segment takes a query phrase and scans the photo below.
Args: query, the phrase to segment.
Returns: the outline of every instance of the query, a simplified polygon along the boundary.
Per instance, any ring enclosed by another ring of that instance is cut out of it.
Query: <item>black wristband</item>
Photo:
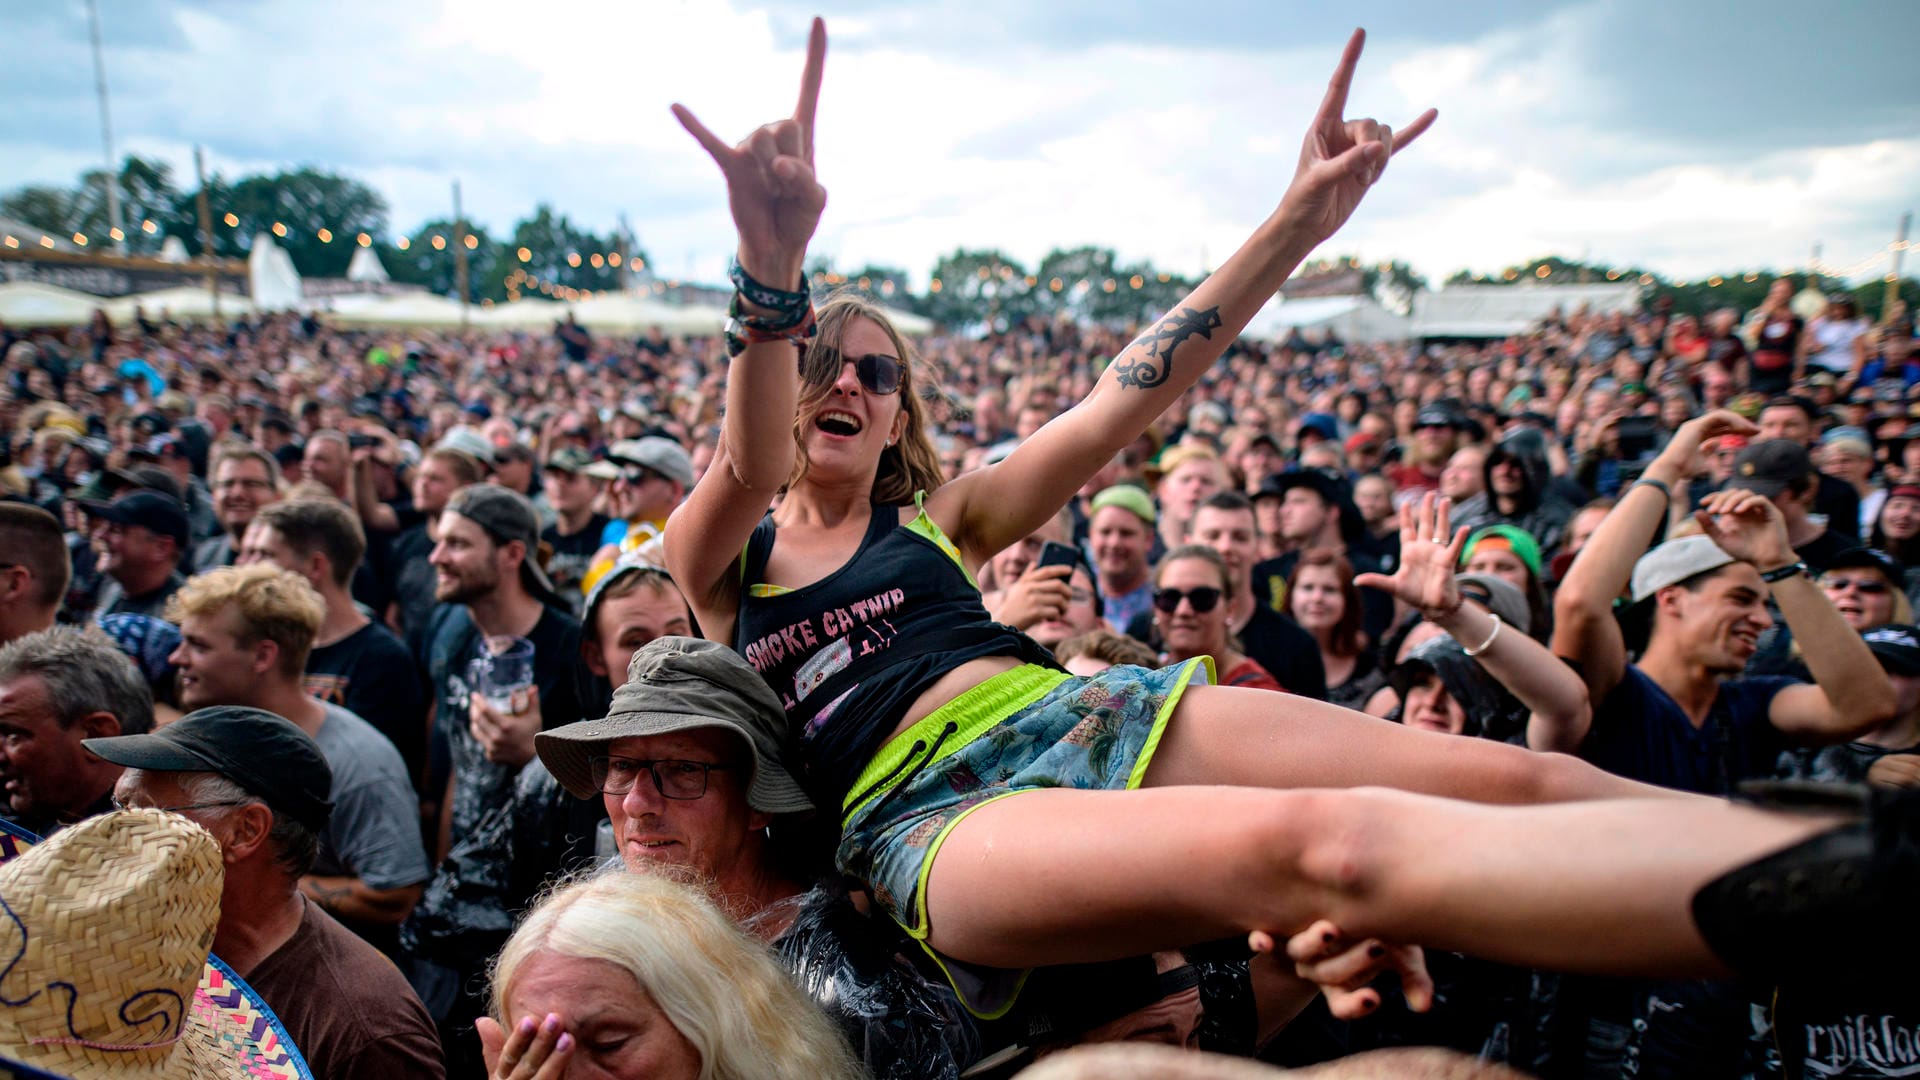
[[[1668,500],[1672,500],[1672,490],[1666,483],[1655,478],[1643,477],[1634,481],[1630,487],[1646,486],[1657,489]]]
[[[1769,571],[1763,571],[1760,576],[1764,583],[1771,585],[1795,576],[1810,573],[1809,568],[1804,561],[1798,561]]]

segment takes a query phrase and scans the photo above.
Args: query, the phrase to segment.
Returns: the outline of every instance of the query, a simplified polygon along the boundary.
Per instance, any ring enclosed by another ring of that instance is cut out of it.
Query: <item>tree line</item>
[[[468,248],[468,300],[504,302],[526,295],[563,296],[621,288],[636,273],[650,281],[647,256],[633,238],[595,231],[542,203],[502,235],[468,221],[463,243],[455,221],[437,217],[402,235],[392,232],[385,197],[358,180],[305,166],[233,179],[216,174],[207,181],[214,255],[244,259],[258,234],[272,234],[304,277],[342,277],[358,247],[371,247],[394,280],[452,297],[456,289],[456,245]],[[1118,325],[1147,321],[1168,310],[1198,283],[1188,275],[1158,268],[1149,260],[1124,262],[1111,247],[1082,246],[1052,251],[1031,266],[1000,249],[960,249],[940,258],[916,293],[904,268],[873,264],[842,272],[829,259],[816,259],[807,267],[813,287],[822,291],[852,285],[885,302],[953,327],[1007,327],[1032,316],[1061,317]],[[1676,311],[1698,314],[1725,306],[1747,310],[1758,304],[1777,272],[1757,269],[1680,280],[1637,266],[1584,262],[1549,255],[1484,275],[1461,269],[1446,284],[1631,283],[1642,287],[1648,300],[1671,295]],[[135,255],[157,255],[168,237],[178,237],[191,257],[202,253],[195,188],[182,188],[166,163],[129,155],[111,181],[119,189],[121,250]],[[110,229],[105,169],[83,172],[74,186],[27,185],[0,196],[0,215],[65,235],[85,235],[92,250],[105,249]],[[1359,272],[1359,288],[1401,311],[1429,283],[1403,262],[1365,263],[1348,255],[1310,263],[1306,273]],[[1814,273],[1810,282],[1824,291],[1850,291],[1868,317],[1879,318],[1886,288],[1878,279],[1855,285]],[[1902,279],[1899,293],[1911,312],[1920,299],[1920,282]],[[1807,271],[1792,272],[1796,290],[1809,283]]]

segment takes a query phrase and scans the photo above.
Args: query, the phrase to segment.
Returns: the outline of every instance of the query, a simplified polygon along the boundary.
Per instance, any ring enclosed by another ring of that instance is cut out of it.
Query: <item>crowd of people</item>
[[[111,816],[166,809],[211,834],[224,875],[210,949],[274,1011],[316,1077],[998,1076],[1076,1044],[1144,1039],[1298,1067],[1389,1047],[1437,1046],[1544,1076],[1902,1076],[1920,1067],[1920,1004],[1897,977],[1859,976],[1839,953],[1902,928],[1877,921],[1893,882],[1877,848],[1830,851],[1851,788],[1791,788],[1828,818],[1728,807],[1760,781],[1920,787],[1920,369],[1910,320],[1864,321],[1845,297],[1804,318],[1784,277],[1755,312],[1558,312],[1513,338],[1406,345],[1299,334],[1264,344],[1234,334],[1432,116],[1399,132],[1340,113],[1359,44],[1349,46],[1282,209],[1187,302],[1145,330],[1040,320],[909,343],[862,297],[789,291],[820,209],[810,132],[825,39],[818,27],[799,110],[732,148],[680,114],[726,175],[740,233],[737,315],[726,339],[594,336],[567,320],[552,333],[349,330],[297,313],[190,326],[156,313],[70,330],[0,327],[0,817],[66,859]]]

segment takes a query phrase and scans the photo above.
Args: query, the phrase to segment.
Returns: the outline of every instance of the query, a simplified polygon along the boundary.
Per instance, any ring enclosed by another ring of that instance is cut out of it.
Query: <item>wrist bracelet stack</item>
[[[801,290],[789,291],[774,288],[752,279],[736,258],[731,262],[729,276],[736,289],[728,310],[725,336],[729,357],[737,357],[751,345],[785,340],[800,348],[815,335],[817,328],[810,294],[803,281]],[[743,312],[743,302],[770,312],[766,315],[748,315]]]

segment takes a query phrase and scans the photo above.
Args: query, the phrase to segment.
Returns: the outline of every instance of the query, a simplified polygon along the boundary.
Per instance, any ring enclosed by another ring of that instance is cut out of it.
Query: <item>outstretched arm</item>
[[[1451,531],[1449,500],[1429,491],[1417,506],[1402,511],[1401,564],[1394,575],[1364,574],[1354,579],[1357,586],[1381,589],[1419,611],[1468,649],[1482,649],[1473,658],[1529,708],[1528,743],[1533,749],[1570,752],[1577,748],[1590,722],[1591,710],[1586,688],[1575,672],[1527,634],[1500,626],[1496,617],[1476,604],[1463,603],[1454,575],[1469,530]]]
[[[686,501],[672,515],[665,545],[668,568],[710,633],[723,633],[735,617],[737,582],[732,573],[737,557],[777,491],[789,479],[795,455],[791,426],[798,396],[798,354],[795,344],[785,339],[752,343],[731,362],[727,386],[727,408],[716,458]],[[674,114],[718,164],[727,182],[730,209],[739,233],[738,260],[750,279],[778,290],[804,289],[803,264],[807,245],[823,211],[826,197],[813,168],[813,130],[826,50],[824,23],[814,20],[798,102],[791,117],[761,127],[739,145],[729,147],[683,106],[674,105]],[[742,299],[747,314],[771,314]]]
[[[1429,109],[1400,132],[1370,119],[1344,119],[1347,95],[1365,34],[1357,30],[1347,45],[1305,139],[1292,183],[1275,211],[1225,264],[1117,356],[1087,398],[1040,430],[1001,462],[941,488],[928,508],[975,563],[1033,531],[1060,508],[1104,464],[1141,433],[1197,381],[1306,256],[1345,222],[1395,154],[1429,128],[1437,114]]]
[[[1556,597],[1552,652],[1578,664],[1592,701],[1602,701],[1625,674],[1626,651],[1620,630],[1612,615],[1613,601],[1627,589],[1634,566],[1668,512],[1669,498],[1654,484],[1637,484],[1626,491],[1575,560]],[[1725,434],[1750,434],[1758,429],[1742,417],[1720,409],[1683,424],[1642,477],[1672,489],[1682,487],[1700,468],[1699,449],[1706,440]]]

